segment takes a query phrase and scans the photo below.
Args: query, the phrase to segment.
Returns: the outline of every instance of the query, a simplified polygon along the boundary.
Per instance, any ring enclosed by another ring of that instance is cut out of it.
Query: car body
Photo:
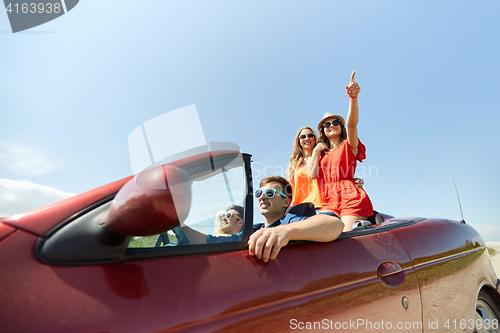
[[[474,229],[465,223],[442,219],[414,218],[390,218],[380,225],[357,228],[328,243],[292,242],[282,249],[276,260],[267,263],[249,255],[247,241],[252,231],[252,224],[263,219],[253,215],[251,156],[234,151],[214,151],[187,158],[156,168],[168,181],[153,184],[157,174],[127,178],[48,206],[0,220],[0,326],[2,332],[228,332],[311,330],[350,331],[356,332],[387,331],[424,332],[430,331],[465,332],[490,332],[498,322],[499,288],[484,241]],[[214,213],[230,204],[241,204],[245,210],[244,233],[239,241],[216,244],[191,245],[182,240],[182,225],[210,234]]]

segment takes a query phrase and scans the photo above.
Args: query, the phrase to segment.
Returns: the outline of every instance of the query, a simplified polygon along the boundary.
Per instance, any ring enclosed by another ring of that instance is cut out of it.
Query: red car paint
[[[339,239],[329,243],[295,242],[283,248],[276,260],[266,263],[251,256],[243,245],[238,249],[210,252],[200,245],[198,253],[150,258],[129,256],[115,262],[65,263],[60,264],[41,261],[39,252],[41,239],[49,239],[60,230],[59,224],[75,215],[93,204],[113,195],[128,181],[130,177],[40,209],[0,220],[0,327],[2,332],[199,332],[278,332],[305,329],[309,326],[318,331],[343,331],[361,332],[384,331],[380,325],[389,331],[422,332],[433,331],[431,324],[439,321],[439,331],[448,331],[442,325],[446,321],[475,319],[475,304],[480,290],[490,293],[495,301],[499,300],[496,277],[483,241],[472,227],[455,221],[428,219],[391,219],[383,225],[345,233]],[[468,332],[474,330],[458,328],[449,331]],[[399,322],[406,326],[396,331]]]

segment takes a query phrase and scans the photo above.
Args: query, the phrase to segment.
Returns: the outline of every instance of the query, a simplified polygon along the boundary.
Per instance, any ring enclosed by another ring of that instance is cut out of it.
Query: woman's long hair
[[[300,144],[300,138],[299,138],[301,131],[306,129],[311,131],[314,134],[315,140],[314,146],[318,142],[318,138],[315,130],[307,126],[303,126],[298,132],[295,138],[293,150],[289,161],[289,165],[286,174],[289,181],[293,184],[294,176],[296,170],[304,161],[304,152],[302,147]]]
[[[319,132],[319,138],[317,142],[323,142],[327,145],[327,149],[330,149],[330,142],[329,138],[325,135],[325,129],[322,125],[321,128]],[[340,138],[341,140],[339,144],[343,142],[346,138],[347,140],[347,135],[346,128],[341,124],[340,123],[341,129],[341,133]]]

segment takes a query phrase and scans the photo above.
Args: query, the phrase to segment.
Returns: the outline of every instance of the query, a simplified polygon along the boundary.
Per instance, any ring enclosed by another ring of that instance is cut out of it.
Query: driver
[[[239,233],[242,230],[243,224],[244,208],[238,205],[233,205],[228,207],[225,212],[221,211],[217,214],[214,229],[214,236],[228,236]]]
[[[220,243],[237,241],[241,241],[243,224],[244,208],[237,205],[231,205],[224,211],[219,211],[216,216],[214,230],[214,235],[206,234],[195,230],[185,225],[181,226],[183,231],[191,244]]]

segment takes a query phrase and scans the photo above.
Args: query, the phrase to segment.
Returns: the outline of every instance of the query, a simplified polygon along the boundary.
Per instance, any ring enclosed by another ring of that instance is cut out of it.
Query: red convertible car
[[[493,270],[485,243],[477,232],[465,223],[443,219],[413,218],[390,218],[380,224],[355,228],[330,243],[292,242],[282,249],[276,260],[266,263],[249,255],[247,243],[254,222],[262,222],[260,216],[253,216],[251,155],[226,150],[208,152],[166,164],[49,206],[0,220],[0,332],[7,332],[286,332],[296,330],[362,332],[384,331],[423,332],[499,332],[500,305],[499,282]],[[182,229],[187,226],[201,233],[213,234],[215,213],[233,204],[244,206],[244,224],[241,240],[223,243],[191,244]]]

